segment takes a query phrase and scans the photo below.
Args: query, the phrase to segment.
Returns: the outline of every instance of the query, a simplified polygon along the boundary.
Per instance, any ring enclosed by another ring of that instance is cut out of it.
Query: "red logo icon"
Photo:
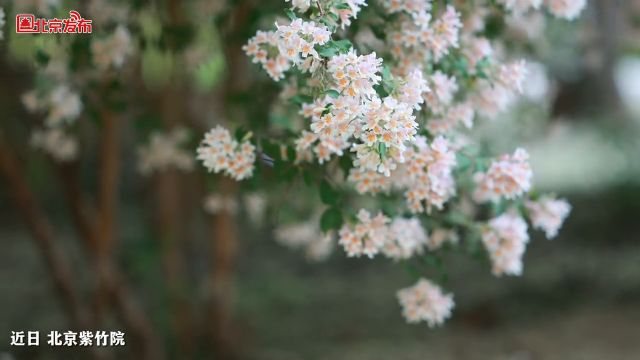
[[[16,15],[16,33],[78,33],[83,34],[88,33],[92,33],[92,20],[85,19],[76,11],[73,10],[69,12],[69,18],[65,19],[61,19],[55,18],[51,19],[37,18],[32,14],[20,14]]]

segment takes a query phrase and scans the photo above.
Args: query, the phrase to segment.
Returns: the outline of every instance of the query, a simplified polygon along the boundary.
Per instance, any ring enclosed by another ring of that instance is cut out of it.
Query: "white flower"
[[[317,218],[311,221],[295,224],[279,226],[275,229],[274,236],[276,241],[283,245],[294,249],[301,248],[303,249],[308,260],[313,261],[321,261],[327,259],[333,250],[333,241],[334,233],[330,231],[327,234],[323,235],[319,228]]]
[[[476,67],[481,60],[486,59],[491,57],[493,53],[493,49],[490,42],[487,38],[481,37],[471,36],[463,38],[463,45],[461,49],[462,53],[465,57],[467,61],[469,70],[472,74],[476,73]]]
[[[361,209],[358,214],[358,223],[352,228],[345,224],[339,232],[339,239],[338,243],[342,246],[346,252],[348,257],[358,257],[365,255],[372,258],[382,249],[389,234],[388,222],[391,220],[381,213],[372,218],[368,211]]]
[[[301,12],[306,12],[309,8],[311,4],[311,0],[285,0],[286,2],[290,2],[292,3],[292,7],[294,10],[297,9]]]
[[[467,128],[471,128],[473,126],[474,110],[470,103],[460,103],[447,109],[445,114],[441,117],[430,119],[427,124],[427,128],[431,134],[446,134],[451,132],[461,124]]]
[[[512,91],[516,91],[521,94],[523,93],[523,84],[526,78],[527,72],[527,65],[524,60],[520,60],[507,64],[503,64],[498,68],[497,75],[497,80],[504,86]]]
[[[422,72],[418,69],[412,69],[404,79],[406,81],[397,89],[398,97],[398,101],[405,103],[416,110],[420,110],[420,106],[424,101],[424,95],[431,91],[426,80],[423,76]]]
[[[437,113],[442,113],[445,109],[453,100],[454,95],[458,90],[458,86],[455,77],[450,77],[438,70],[429,79],[431,91],[425,94],[427,104],[432,112]]]
[[[231,214],[237,213],[238,209],[238,203],[236,199],[232,197],[227,195],[215,194],[210,194],[205,197],[203,204],[203,209],[209,214],[214,215],[219,213],[224,212]]]
[[[409,13],[423,13],[428,12],[431,8],[431,0],[384,0],[383,4],[389,13],[401,12],[403,11]]]
[[[505,6],[505,8],[518,14],[526,12],[530,9],[538,9],[542,3],[542,0],[497,0]]]
[[[416,284],[410,287],[402,289],[397,292],[397,297],[402,308],[403,315],[408,323],[418,323],[424,320],[431,327],[442,324],[445,320],[451,316],[451,311],[454,307],[453,294],[444,294],[439,286],[426,279],[421,278]]]
[[[530,190],[533,174],[528,160],[529,156],[526,150],[520,148],[515,151],[513,155],[506,154],[502,156],[497,160],[493,160],[487,172],[485,173],[476,173],[474,177],[477,187],[474,196],[475,200],[481,202],[491,201],[496,202],[502,197],[509,199],[513,199],[522,195]]]
[[[323,45],[329,41],[331,33],[327,27],[311,22],[305,22],[300,19],[295,19],[288,25],[280,25],[276,24],[277,30],[268,32],[260,31],[241,48],[252,58],[254,63],[260,63],[270,76],[277,82],[284,77],[284,73],[294,65],[305,71],[311,71],[316,68],[311,61],[320,58],[315,49],[315,45]]]
[[[404,184],[407,188],[405,195],[409,209],[415,213],[426,211],[430,212],[433,206],[441,210],[446,201],[455,195],[455,182],[452,172],[456,165],[456,157],[447,140],[439,135],[430,145],[426,145],[426,140],[419,138],[418,147],[406,150],[407,164],[404,168],[405,173]]]
[[[494,275],[499,276],[504,274],[509,275],[521,275],[522,271],[522,257],[526,249],[526,245],[529,239],[526,222],[519,216],[511,212],[508,212],[490,220],[487,227],[482,231],[482,240],[489,254],[493,266],[492,271]]]
[[[586,5],[586,0],[546,0],[545,3],[549,10],[554,16],[565,19],[570,20],[577,18],[582,11]]]
[[[367,193],[374,194],[381,192],[386,192],[391,188],[392,182],[392,178],[373,170],[368,170],[363,168],[355,167],[350,169],[348,180],[354,183],[357,192],[361,194]]]
[[[256,157],[255,152],[255,146],[248,141],[240,143],[232,138],[228,130],[218,125],[205,134],[205,138],[197,150],[197,159],[202,161],[204,166],[211,172],[212,171],[216,173],[223,172],[228,176],[238,181],[248,178],[252,176]]]
[[[415,218],[408,219],[399,217],[394,219],[389,226],[389,236],[382,250],[386,256],[396,260],[408,259],[417,254],[422,254],[427,243],[428,237],[419,219]]]
[[[244,203],[249,219],[258,225],[261,224],[267,208],[267,200],[266,196],[261,193],[255,192],[253,193],[249,193],[243,197]]]
[[[78,94],[74,93],[65,85],[58,85],[49,95],[47,104],[49,111],[46,121],[48,126],[55,126],[59,125],[64,121],[71,121],[78,118],[82,110],[82,103]]]
[[[362,7],[366,6],[366,0],[343,0],[341,1],[330,1],[331,6],[329,12],[334,14],[338,16],[341,28],[343,29],[351,24],[351,18],[355,19],[360,11]],[[340,4],[346,4],[348,8],[338,7],[336,6]]]
[[[544,33],[546,20],[544,13],[538,12],[530,12],[525,14],[514,14],[506,18],[506,23],[510,31],[512,32],[521,39],[535,40]]]
[[[331,58],[327,65],[329,71],[335,80],[338,91],[352,97],[366,96],[370,97],[376,94],[373,87],[379,83],[381,79],[379,73],[382,67],[382,59],[377,57],[375,52],[367,55],[358,55],[353,48],[348,53],[337,55]]]
[[[132,52],[132,41],[131,36],[126,27],[119,25],[116,29],[113,34],[106,38],[95,40],[91,43],[93,60],[100,69],[104,70],[110,67],[119,68],[123,65],[126,59]]]
[[[149,144],[141,146],[138,150],[139,164],[139,169],[142,174],[147,175],[154,172],[164,171],[173,168],[183,171],[191,171],[194,165],[193,156],[186,149],[180,148],[188,141],[188,134],[184,128],[176,128],[168,133],[155,132],[150,135]]]
[[[487,81],[481,81],[479,84],[478,89],[471,94],[471,101],[478,112],[488,118],[493,119],[500,113],[506,110],[513,101],[514,99],[514,93],[500,84],[492,84]]]
[[[27,92],[22,95],[21,100],[28,112],[34,113],[42,109],[45,105],[42,100],[40,100],[36,91],[32,90]]]
[[[75,138],[67,134],[62,130],[58,128],[49,128],[51,129],[34,130],[31,136],[31,145],[35,148],[40,149],[51,155],[56,161],[63,162],[67,162],[75,160],[78,154],[78,144]]]
[[[571,206],[565,199],[556,199],[547,196],[535,201],[527,201],[525,205],[529,212],[529,216],[532,223],[533,227],[544,231],[547,239],[551,239],[557,236],[557,234],[563,223],[571,211]]]
[[[427,246],[429,250],[434,251],[442,247],[446,243],[457,244],[459,240],[459,237],[455,230],[449,229],[439,228],[435,228],[431,233],[429,237],[427,242]]]

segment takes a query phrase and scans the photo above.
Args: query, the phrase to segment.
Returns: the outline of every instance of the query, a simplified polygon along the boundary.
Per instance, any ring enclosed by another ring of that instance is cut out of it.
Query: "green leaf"
[[[339,199],[339,194],[331,185],[327,180],[323,180],[320,184],[319,191],[320,197],[322,202],[327,205],[334,206],[336,205]]]
[[[341,10],[347,10],[351,9],[349,5],[345,3],[340,3],[342,4],[338,4],[335,8]]]
[[[335,56],[338,52],[339,51],[335,48],[330,46],[321,46],[323,47],[319,47],[316,49],[319,55],[323,57],[329,58]]]
[[[331,207],[324,211],[321,217],[320,222],[320,227],[323,232],[327,232],[334,229],[338,229],[342,226],[343,222],[343,218],[342,214],[340,210],[334,207]]]
[[[307,169],[306,168],[303,172],[303,180],[306,185],[309,186],[315,185],[314,181],[315,177],[312,171]]]
[[[347,39],[343,39],[343,40],[332,41],[332,45],[336,48],[341,52],[347,52],[353,47],[352,43],[348,40]]]
[[[293,11],[289,9],[288,8],[285,12],[288,18],[292,21],[296,20],[297,18],[297,17]]]
[[[378,149],[379,153],[381,158],[384,158],[386,156],[387,148],[385,143],[381,142],[379,142]]]
[[[279,146],[276,144],[267,139],[263,139],[261,142],[262,151],[267,155],[273,159],[278,159],[280,151],[279,150]]]
[[[388,66],[386,65],[384,65],[382,74],[382,78],[384,82],[388,82],[393,80],[393,77]]]
[[[328,95],[333,98],[336,99],[340,96],[340,94],[337,90],[331,89],[325,91],[325,94]]]
[[[300,105],[307,103],[313,102],[313,97],[306,95],[298,94],[289,99],[294,103]]]
[[[339,163],[340,167],[344,173],[344,177],[348,176],[350,170],[353,166],[352,160],[350,156],[346,154],[341,157],[340,156]]]

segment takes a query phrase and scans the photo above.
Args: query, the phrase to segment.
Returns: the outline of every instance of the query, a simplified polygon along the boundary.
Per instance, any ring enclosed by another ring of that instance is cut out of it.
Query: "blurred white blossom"
[[[546,0],[546,4],[549,10],[553,15],[557,17],[562,18],[569,20],[573,20],[578,17],[586,5],[586,0]]]
[[[119,25],[112,34],[105,38],[101,39],[97,39],[92,42],[92,54],[94,63],[101,69],[105,70],[111,67],[116,68],[122,67],[126,59],[132,52],[132,41],[131,36],[126,27]]]
[[[529,216],[533,227],[544,231],[547,238],[551,239],[557,236],[558,232],[571,210],[571,206],[565,199],[557,199],[547,196],[546,196],[534,201],[527,201],[525,205],[529,213]]]
[[[397,292],[397,297],[402,308],[402,312],[408,323],[418,323],[424,321],[431,327],[442,324],[445,320],[451,316],[451,311],[454,306],[453,295],[443,293],[441,288],[427,279],[421,278],[416,284],[410,287],[402,289]]]
[[[151,134],[148,144],[140,146],[138,150],[138,167],[141,173],[145,175],[166,170],[173,168],[183,171],[192,171],[194,164],[192,153],[182,148],[188,139],[188,134],[185,128],[175,128],[168,133],[154,132]]]
[[[491,219],[485,228],[482,233],[482,240],[489,254],[492,264],[492,271],[494,275],[499,276],[504,274],[509,275],[522,275],[522,258],[526,249],[526,245],[529,239],[526,222],[519,216],[512,212],[507,212],[495,218]]]
[[[62,129],[56,128],[34,130],[31,136],[31,145],[35,148],[40,149],[49,154],[54,160],[61,162],[67,162],[75,160],[78,154],[78,144],[76,139],[72,136],[66,133]]]
[[[238,203],[236,199],[231,196],[213,193],[206,196],[203,203],[203,207],[206,212],[211,215],[215,215],[223,212],[231,214],[236,214],[238,210]]]
[[[314,218],[313,220],[294,224],[284,225],[277,227],[274,232],[275,241],[283,245],[295,249],[303,249],[308,260],[313,261],[322,261],[329,257],[333,250],[334,245],[333,240],[334,235],[331,231],[323,235],[318,225],[318,221]]]

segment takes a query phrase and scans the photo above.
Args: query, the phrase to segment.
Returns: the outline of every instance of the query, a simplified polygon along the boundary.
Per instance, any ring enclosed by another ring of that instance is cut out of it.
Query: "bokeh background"
[[[542,29],[546,40],[536,43],[536,56],[524,99],[505,117],[479,127],[477,138],[498,153],[521,145],[530,151],[537,187],[568,198],[574,209],[559,236],[551,242],[536,234],[528,246],[523,277],[494,278],[484,261],[472,261],[453,252],[445,254],[446,288],[455,294],[456,308],[452,319],[437,329],[405,324],[394,296],[397,289],[411,284],[404,268],[385,260],[347,259],[339,250],[323,262],[310,261],[299,251],[282,246],[274,238],[271,217],[253,222],[244,205],[239,209],[237,256],[231,269],[229,318],[225,331],[242,359],[480,359],[539,360],[640,359],[640,1],[592,0],[580,20],[571,23],[549,22]],[[9,348],[10,330],[65,330],[71,327],[56,294],[42,256],[11,200],[11,189],[0,181],[0,312],[0,359],[57,359],[84,358],[85,354],[42,347],[26,349]],[[145,200],[149,194],[148,184],[135,180],[135,150],[130,139],[126,139],[123,160],[123,178],[118,199],[118,246],[114,257],[126,274],[128,284],[172,358],[182,359],[171,313],[172,290],[166,285],[163,246],[148,229],[156,204]],[[51,168],[42,157],[28,156],[23,163],[30,184],[39,197],[56,233],[55,241],[63,251],[81,292],[89,292],[93,285],[86,269],[90,259],[84,256],[61,200],[61,186],[52,180]],[[211,265],[206,255],[209,250],[202,217],[186,212],[185,240],[180,249],[184,259],[184,281],[177,284],[183,302],[192,306],[188,317],[208,326],[200,307],[211,288],[196,279]],[[32,121],[21,107],[19,94],[30,87],[30,69],[4,55],[10,45],[0,42],[0,126],[15,148],[28,152],[22,123]],[[194,333],[192,358],[217,358],[200,340],[206,336]],[[117,349],[106,356],[137,358],[127,349]],[[92,172],[86,169],[82,185],[91,193]],[[116,318],[107,317],[101,328],[121,328]],[[292,199],[317,195],[301,192],[288,194]],[[197,197],[188,189],[180,193],[186,198]],[[215,91],[200,96],[205,100],[216,95]],[[11,28],[11,13],[8,17],[7,33]],[[273,0],[273,8],[283,5]]]

